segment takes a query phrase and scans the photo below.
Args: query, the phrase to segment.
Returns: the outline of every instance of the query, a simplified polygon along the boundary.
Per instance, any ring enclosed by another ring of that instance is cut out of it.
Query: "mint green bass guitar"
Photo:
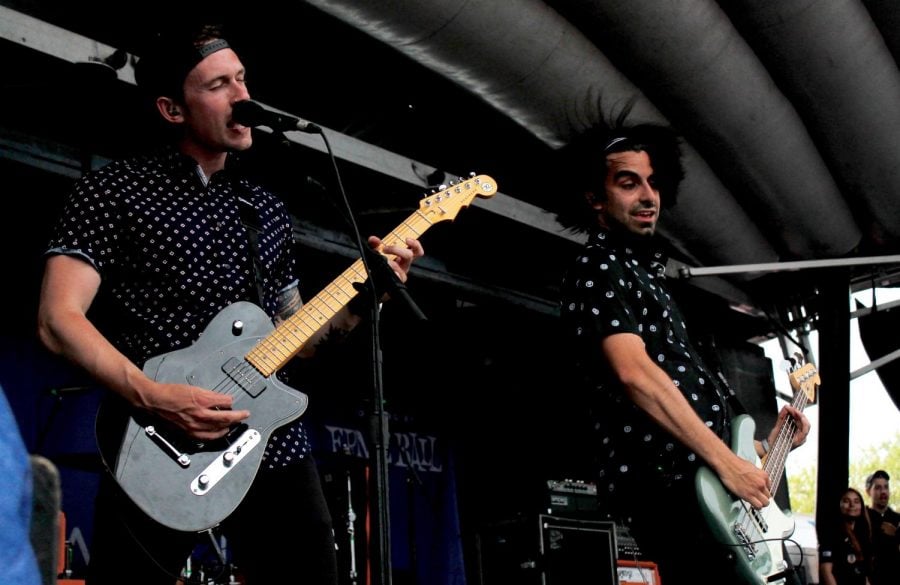
[[[779,509],[773,499],[763,508],[756,508],[731,494],[712,470],[702,466],[696,475],[695,486],[705,521],[716,539],[733,549],[736,559],[736,571],[739,582],[748,585],[777,585],[786,583],[788,565],[783,554],[783,540],[793,535],[795,524],[793,518]],[[732,451],[739,456],[760,466],[769,475],[772,493],[776,492],[784,473],[785,463],[797,428],[793,419],[789,417],[782,423],[776,440],[762,461],[758,458],[754,444],[755,423],[751,417],[741,414],[732,421]],[[794,393],[793,406],[801,412],[808,402],[813,401],[820,378],[813,364],[805,364],[788,373]]]

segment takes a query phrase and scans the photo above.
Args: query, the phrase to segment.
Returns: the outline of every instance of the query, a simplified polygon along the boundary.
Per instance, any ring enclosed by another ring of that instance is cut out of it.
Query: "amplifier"
[[[482,585],[569,585],[575,583],[587,585],[617,585],[617,579],[615,526],[613,522],[584,520],[539,514],[489,526],[479,534],[479,562]]]
[[[637,561],[619,560],[617,564],[618,581],[620,585],[660,585],[661,581],[657,567],[655,563],[647,561]]]
[[[596,484],[577,480],[547,480],[548,508],[551,513],[569,515],[581,513],[595,514],[599,509]]]
[[[584,494],[593,496],[597,496],[597,488],[595,483],[578,480],[564,479],[566,480],[548,480],[547,483],[548,490],[552,493],[567,493]]]

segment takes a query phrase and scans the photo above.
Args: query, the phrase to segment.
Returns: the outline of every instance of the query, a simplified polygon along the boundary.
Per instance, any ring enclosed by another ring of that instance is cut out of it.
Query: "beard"
[[[655,239],[657,223],[654,223],[652,227],[639,232],[633,230],[613,217],[608,217],[606,221],[601,223],[610,233],[615,235],[619,239],[632,246],[639,247],[645,247],[650,245]]]

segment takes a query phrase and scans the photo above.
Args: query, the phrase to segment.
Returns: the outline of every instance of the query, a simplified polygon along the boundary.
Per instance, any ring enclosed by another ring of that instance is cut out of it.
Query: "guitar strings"
[[[766,462],[764,468],[769,474],[770,478],[774,478],[771,490],[772,494],[776,493],[780,484],[782,477],[787,453],[791,450],[794,436],[797,430],[796,421],[791,417],[785,420],[785,423],[779,431],[771,453],[777,455],[777,457],[770,456],[766,457]],[[802,412],[808,401],[808,396],[801,390],[795,396],[793,406],[798,410]]]
[[[765,460],[764,469],[773,481],[770,492],[774,496],[780,484],[787,453],[790,449],[793,437],[797,430],[796,421],[790,416],[785,422],[780,429],[774,445]],[[739,524],[743,533],[749,535],[752,531],[754,538],[749,538],[747,542],[738,544],[733,546],[746,546],[769,541],[786,540],[782,538],[763,538],[766,532],[760,522],[764,521],[761,510],[751,506],[748,511],[748,504],[742,500]],[[803,390],[796,392],[792,406],[802,412],[809,398]]]

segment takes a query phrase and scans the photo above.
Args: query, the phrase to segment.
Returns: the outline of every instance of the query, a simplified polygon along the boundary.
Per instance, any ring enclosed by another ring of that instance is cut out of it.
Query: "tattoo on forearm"
[[[275,318],[275,322],[279,324],[283,322],[294,314],[302,307],[303,303],[298,289],[294,287],[279,294]],[[319,338],[314,344],[318,351],[324,346],[335,345],[343,343],[350,333],[349,329],[340,326],[332,322]]]
[[[303,303],[297,287],[293,287],[279,294],[276,307],[275,320],[279,323],[284,321],[299,310]]]

